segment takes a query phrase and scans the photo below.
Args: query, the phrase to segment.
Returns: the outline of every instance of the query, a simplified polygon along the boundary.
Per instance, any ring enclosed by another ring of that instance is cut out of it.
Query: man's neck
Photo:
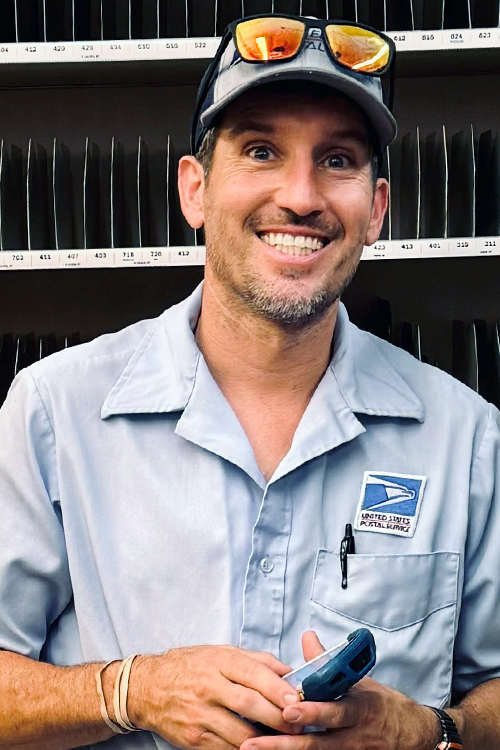
[[[265,479],[269,481],[279,464],[290,449],[298,425],[320,380],[328,366],[338,305],[334,305],[318,323],[300,331],[288,331],[245,310],[242,304],[232,304],[227,295],[219,292],[218,287],[205,280],[201,313],[196,332],[196,339],[211,373],[236,415],[252,447],[256,461]]]
[[[332,338],[336,320],[338,304],[334,305],[317,323],[301,330],[284,328],[244,310],[243,305],[233,304],[226,294],[219,293],[218,285],[205,282],[203,294],[202,309],[196,332],[196,339],[213,377],[230,402],[241,394],[258,394],[260,399],[265,398],[277,399],[290,398],[296,402],[308,402],[325,371],[330,359]]]

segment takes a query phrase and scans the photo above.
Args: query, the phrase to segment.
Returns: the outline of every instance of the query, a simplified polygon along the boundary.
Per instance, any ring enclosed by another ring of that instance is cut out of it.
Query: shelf
[[[76,269],[81,268],[163,267],[174,266],[200,266],[205,264],[205,246],[193,247],[178,246],[172,247],[130,248],[113,249],[25,251],[0,251],[0,270],[48,270],[68,268]],[[482,237],[480,238],[464,238],[385,241],[380,241],[363,250],[362,260],[446,258],[489,256],[500,256],[500,237]]]
[[[104,249],[81,250],[11,251],[0,252],[0,270],[33,270],[72,268],[95,268],[154,267],[203,265],[205,261],[205,247],[167,247]]]
[[[208,60],[213,57],[220,41],[220,37],[205,37],[77,42],[13,43],[0,44],[0,87],[126,83],[174,84],[179,81],[180,72],[184,83],[198,83]],[[436,73],[478,72],[500,70],[500,28],[486,28],[482,29],[469,29],[389,32],[399,53],[397,69],[399,75],[418,75]],[[126,64],[142,62],[140,67]],[[464,54],[456,56],[457,50],[462,50]]]

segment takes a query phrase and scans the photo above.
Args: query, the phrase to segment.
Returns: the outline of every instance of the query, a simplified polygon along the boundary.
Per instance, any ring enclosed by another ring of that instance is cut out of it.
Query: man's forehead
[[[271,133],[283,126],[284,121],[294,123],[304,119],[312,119],[321,122],[323,128],[334,134],[339,132],[348,133],[357,138],[365,141],[368,139],[365,121],[357,106],[341,93],[327,87],[321,87],[321,92],[307,90],[305,86],[294,88],[288,86],[283,89],[271,85],[259,87],[243,94],[227,107],[222,123],[230,138],[234,138],[241,134],[250,130],[265,133]]]

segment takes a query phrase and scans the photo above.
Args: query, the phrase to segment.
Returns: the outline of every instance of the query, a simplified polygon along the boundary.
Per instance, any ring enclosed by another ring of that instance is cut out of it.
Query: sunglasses
[[[220,60],[231,38],[239,55],[244,62],[255,64],[283,63],[292,60],[298,56],[306,44],[310,29],[319,29],[325,48],[334,64],[353,72],[369,76],[381,76],[388,71],[391,72],[387,106],[392,110],[394,42],[384,34],[368,26],[354,22],[314,19],[298,16],[261,14],[240,19],[228,25],[215,56],[205,74],[202,80],[198,97],[198,102],[193,120],[192,141],[193,154],[199,145],[198,120],[203,104],[218,68]]]
[[[228,26],[227,33],[231,34],[238,53],[245,62],[262,64],[292,60],[301,52],[309,36],[309,30],[313,28],[321,31],[324,44],[333,62],[351,71],[379,77],[389,69],[394,55],[394,43],[390,38],[372,28],[356,23],[305,18],[282,15],[259,15],[233,22]]]

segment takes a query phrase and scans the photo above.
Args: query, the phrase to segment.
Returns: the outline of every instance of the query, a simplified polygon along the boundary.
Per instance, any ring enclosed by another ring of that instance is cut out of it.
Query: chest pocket
[[[454,638],[456,629],[458,580],[460,556],[457,552],[399,555],[375,555],[358,554],[348,556],[348,587],[342,590],[339,555],[329,550],[320,550],[317,557],[311,600],[311,626],[327,648],[343,640],[348,632],[362,626],[368,627],[373,633],[377,649],[377,663],[372,673],[373,678],[393,687],[420,702],[441,707],[448,701],[451,689]]]

